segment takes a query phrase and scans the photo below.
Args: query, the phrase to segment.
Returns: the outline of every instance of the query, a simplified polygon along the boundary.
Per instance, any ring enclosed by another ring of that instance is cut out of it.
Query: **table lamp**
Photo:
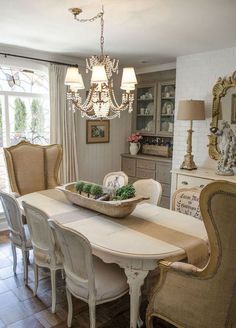
[[[194,132],[192,129],[193,124],[192,120],[205,120],[205,108],[204,101],[200,100],[183,100],[179,102],[177,117],[177,120],[190,120],[190,129],[186,132],[188,132],[187,143],[187,153],[184,157],[184,160],[180,168],[183,169],[192,170],[197,168],[197,167],[193,159],[192,150],[192,133]]]

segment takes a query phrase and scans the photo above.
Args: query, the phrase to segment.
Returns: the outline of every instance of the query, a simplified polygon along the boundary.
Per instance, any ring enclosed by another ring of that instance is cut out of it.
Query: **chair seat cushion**
[[[129,287],[128,288],[127,279],[123,269],[121,269],[118,265],[114,264],[107,264],[105,263],[97,257],[93,255],[94,269],[95,279],[96,297],[96,301],[101,303],[106,301],[106,300],[118,298],[127,292]],[[68,289],[72,292],[73,295],[84,299],[88,299],[88,287],[76,284],[67,274],[66,276],[66,281]]]

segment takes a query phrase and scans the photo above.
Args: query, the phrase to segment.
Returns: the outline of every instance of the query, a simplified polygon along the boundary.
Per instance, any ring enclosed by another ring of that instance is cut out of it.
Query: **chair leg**
[[[38,295],[37,294],[38,284],[38,266],[35,262],[34,265],[34,296]]]
[[[68,304],[68,310],[67,325],[69,327],[71,327],[72,324],[73,310],[72,296],[69,290],[66,287],[66,292]]]
[[[16,248],[14,244],[12,243],[11,243],[13,258],[13,271],[15,275],[16,273],[17,261],[17,257]]]
[[[28,265],[27,252],[24,250],[22,250],[22,254],[24,267],[24,281],[25,285],[28,285]]]
[[[90,324],[90,328],[96,328],[96,305],[94,301],[89,300],[89,308]]]
[[[27,263],[30,264],[30,258],[29,260],[30,256],[30,252],[28,251],[26,251],[27,257]]]
[[[50,272],[51,270],[51,280],[52,296],[52,313],[55,313],[56,307],[56,270],[52,270],[51,268]]]

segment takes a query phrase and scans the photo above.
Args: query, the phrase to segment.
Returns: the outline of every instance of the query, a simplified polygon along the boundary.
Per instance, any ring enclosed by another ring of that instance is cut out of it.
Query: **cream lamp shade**
[[[205,120],[205,108],[204,101],[200,100],[181,100],[183,101],[179,101],[178,111],[177,116],[177,120]]]
[[[94,65],[92,71],[91,84],[95,84],[108,83],[107,75],[106,74],[105,67],[102,65]]]
[[[127,68],[123,68],[123,71],[121,85],[121,89],[126,90],[134,90],[135,88],[135,84],[137,84],[137,80],[135,72],[133,67],[125,67]]]
[[[65,80],[65,85],[67,85],[71,86],[72,89],[84,89],[84,85],[83,81],[82,76],[79,72],[78,68],[76,67],[68,67],[67,70]]]

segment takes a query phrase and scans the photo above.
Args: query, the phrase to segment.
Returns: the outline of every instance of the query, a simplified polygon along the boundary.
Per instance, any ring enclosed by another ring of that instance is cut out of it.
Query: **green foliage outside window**
[[[32,134],[35,134],[40,135],[43,133],[44,125],[44,118],[43,107],[41,101],[38,99],[33,99],[31,105],[31,123],[30,127]]]
[[[27,122],[26,123],[27,115],[25,103],[19,98],[16,98],[15,101],[15,114],[14,112],[15,120],[15,132],[20,133],[25,131],[26,130]]]

